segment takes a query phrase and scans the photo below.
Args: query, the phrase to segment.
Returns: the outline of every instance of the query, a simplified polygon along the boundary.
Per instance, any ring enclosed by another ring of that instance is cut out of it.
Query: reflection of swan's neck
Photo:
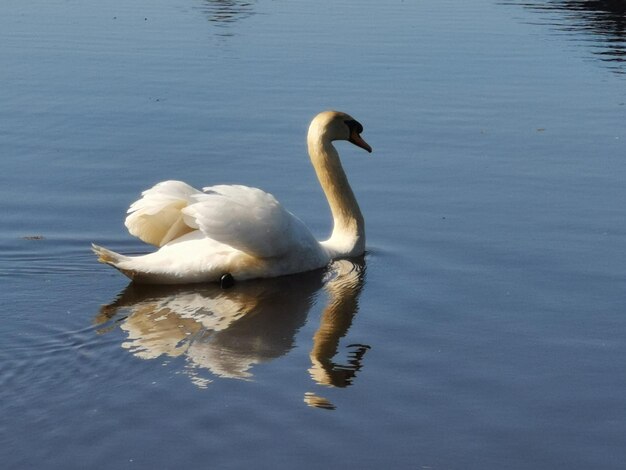
[[[349,360],[348,364],[336,364],[333,360],[337,353],[340,339],[346,335],[358,310],[358,299],[364,283],[364,266],[362,256],[356,263],[346,260],[341,260],[333,263],[332,268],[337,277],[329,281],[326,287],[328,294],[328,304],[321,316],[320,326],[313,338],[313,346],[309,356],[312,364],[309,371],[314,381],[320,384],[345,387],[351,384],[352,380],[361,367],[361,358],[369,346],[365,345],[350,345]]]
[[[350,186],[340,161],[338,153],[326,135],[316,132],[309,132],[308,139],[308,148],[311,160],[322,188],[327,198],[332,213],[334,224],[333,231],[330,239],[322,243],[330,253],[332,257],[345,256],[358,256],[364,252],[365,242],[364,220],[353,192]]]

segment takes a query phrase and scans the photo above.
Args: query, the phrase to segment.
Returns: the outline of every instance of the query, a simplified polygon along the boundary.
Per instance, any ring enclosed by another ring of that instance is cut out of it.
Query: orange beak
[[[370,153],[372,152],[372,148],[371,147],[360,135],[356,130],[352,130],[350,134],[350,136],[349,141],[355,145],[359,147],[364,149]]]

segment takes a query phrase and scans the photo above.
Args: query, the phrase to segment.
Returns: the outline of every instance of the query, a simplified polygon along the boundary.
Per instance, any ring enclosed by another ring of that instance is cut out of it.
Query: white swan
[[[309,155],[330,206],[334,222],[331,238],[319,243],[304,224],[295,216],[282,207],[272,195],[256,188],[236,185],[222,185],[207,187],[200,191],[180,181],[164,181],[142,193],[142,198],[130,205],[125,223],[130,233],[143,241],[160,247],[158,251],[140,256],[125,256],[96,245],[91,245],[99,261],[111,265],[136,282],[160,284],[177,284],[218,281],[227,273],[237,280],[274,277],[317,269],[326,266],[332,259],[362,255],[365,248],[364,220],[332,142],[336,140],[347,140],[371,153],[371,148],[361,137],[362,125],[346,113],[327,111],[317,115],[310,124],[307,139]]]

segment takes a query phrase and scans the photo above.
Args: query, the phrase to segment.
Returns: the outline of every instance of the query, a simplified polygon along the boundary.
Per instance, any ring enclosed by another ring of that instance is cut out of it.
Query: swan
[[[257,188],[238,185],[219,185],[206,187],[201,191],[183,182],[172,180],[161,182],[142,193],[142,197],[130,206],[125,224],[131,234],[145,242],[160,247],[156,252],[138,256],[126,256],[94,244],[92,248],[100,262],[113,266],[135,282],[151,284],[181,284],[219,281],[226,273],[236,280],[275,277],[318,269],[326,266],[334,259],[363,255],[365,248],[364,219],[341,164],[338,153],[332,142],[338,140],[346,140],[371,153],[372,149],[362,138],[363,126],[348,114],[336,111],[325,111],[314,117],[308,129],[307,143],[310,159],[329,204],[334,224],[330,239],[319,242],[300,219],[284,208],[272,195]]]

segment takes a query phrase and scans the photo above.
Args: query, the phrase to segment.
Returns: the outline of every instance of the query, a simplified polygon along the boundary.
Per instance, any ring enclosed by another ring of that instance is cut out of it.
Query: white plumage
[[[286,209],[270,194],[259,189],[238,185],[221,185],[206,187],[200,191],[181,181],[164,181],[143,192],[141,198],[130,206],[125,224],[131,234],[145,242],[159,247],[159,251],[141,256],[125,256],[93,244],[93,249],[100,261],[112,265],[137,282],[166,284],[216,281],[227,272],[239,280],[254,278],[272,277],[320,268],[328,264],[331,259],[362,254],[364,249],[364,222],[353,194],[348,184],[332,140],[348,140],[367,150],[372,150],[359,135],[363,127],[351,117],[343,113],[328,111],[316,116],[310,126],[308,137],[309,154],[329,202],[334,220],[334,228],[331,239],[319,243],[303,223]]]

